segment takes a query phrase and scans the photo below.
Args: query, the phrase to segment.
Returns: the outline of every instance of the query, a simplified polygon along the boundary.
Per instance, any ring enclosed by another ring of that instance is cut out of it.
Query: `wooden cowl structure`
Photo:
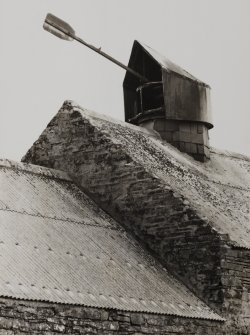
[[[146,77],[148,81],[144,83],[127,71],[123,84],[124,92],[125,114],[125,121],[155,130],[160,133],[162,138],[182,151],[192,155],[196,160],[205,161],[209,158],[209,143],[208,130],[212,128],[210,104],[210,87],[164,57],[159,54],[154,50],[147,46],[135,41],[132,50],[129,63],[129,67]]]

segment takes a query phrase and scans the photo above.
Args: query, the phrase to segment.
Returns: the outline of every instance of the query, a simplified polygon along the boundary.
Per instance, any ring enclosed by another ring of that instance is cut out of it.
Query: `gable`
[[[64,116],[70,120],[72,112],[77,112],[78,118],[90,123],[98,132],[118,145],[125,152],[130,156],[132,160],[143,167],[144,169],[187,202],[192,209],[202,218],[206,221],[208,225],[220,234],[221,238],[228,237],[230,242],[237,247],[250,248],[250,229],[249,225],[250,219],[250,162],[249,158],[224,152],[212,151],[210,161],[206,163],[199,163],[187,155],[180,152],[172,146],[157,139],[151,137],[138,130],[141,128],[119,121],[115,121],[85,110],[74,104],[67,102],[57,116],[57,120],[63,120]],[[39,140],[26,156],[28,161],[34,159],[39,159]],[[50,134],[45,129],[44,136],[50,142]],[[61,136],[60,132],[56,136]],[[31,155],[35,155],[33,159]]]
[[[134,41],[130,57],[129,67],[136,70],[140,73],[142,73],[151,81],[155,80],[159,80],[159,78],[153,78],[151,73],[143,73],[143,62],[145,56],[149,56],[156,65],[158,64],[162,70],[167,70],[168,72],[172,72],[180,76],[193,81],[199,84],[209,87],[209,86],[182,68],[171,61],[166,57],[162,55],[158,52],[145,44],[138,41]],[[124,84],[126,85],[128,78],[132,76],[128,72],[125,77]]]

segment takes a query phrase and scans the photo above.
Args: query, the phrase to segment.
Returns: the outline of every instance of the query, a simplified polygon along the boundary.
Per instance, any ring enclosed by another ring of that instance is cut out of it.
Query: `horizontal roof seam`
[[[213,154],[220,156],[226,157],[232,159],[242,160],[242,161],[250,163],[250,157],[248,156],[246,156],[232,152],[233,153],[229,152],[230,153],[226,154],[222,152],[218,152],[215,148],[211,147],[210,148],[210,152]],[[241,156],[239,155],[243,156],[244,157],[239,157]],[[237,156],[238,154],[239,156]]]
[[[77,221],[70,219],[66,219],[54,217],[44,216],[45,215],[34,214],[26,212],[22,212],[12,209],[4,208],[6,209],[0,208],[0,211],[4,211],[16,213],[23,215],[24,215],[49,219],[60,221],[67,222],[84,225],[87,226],[91,226],[95,227],[108,229],[110,230],[123,231],[123,229],[118,227],[106,226],[105,225],[88,223],[81,221]]]
[[[232,188],[248,192],[250,192],[250,189],[241,187],[239,186],[233,185],[222,183],[221,182],[210,179],[206,176],[206,180],[215,184],[217,184],[223,186]]]
[[[41,169],[45,171],[32,171],[21,166],[22,162],[21,164],[20,162],[20,166],[11,166],[3,165],[2,161],[1,163],[0,161],[0,169],[7,169],[12,170],[16,172],[20,172],[19,171],[24,173],[36,175],[48,178],[54,180],[58,180],[65,181],[70,183],[74,183],[72,179],[64,172],[63,171],[55,170],[47,168],[40,166],[36,166],[37,169]],[[62,176],[58,175],[60,174],[64,175]],[[31,166],[31,164],[28,165]]]
[[[10,295],[1,295],[0,293],[0,297],[5,298],[13,299],[14,300],[32,301],[36,302],[38,301],[42,302],[53,303],[63,305],[81,306],[100,309],[114,310],[119,311],[124,311],[136,313],[141,313],[157,315],[164,315],[175,316],[190,319],[210,320],[220,322],[224,322],[227,320],[218,315],[218,317],[210,317],[192,316],[182,315],[177,313],[157,312],[149,311],[141,309],[142,310],[124,309],[119,309],[115,307],[110,307],[96,306],[88,304],[83,304],[77,303],[79,304],[73,303],[67,302],[67,303],[55,301],[53,300],[43,299],[21,298]]]

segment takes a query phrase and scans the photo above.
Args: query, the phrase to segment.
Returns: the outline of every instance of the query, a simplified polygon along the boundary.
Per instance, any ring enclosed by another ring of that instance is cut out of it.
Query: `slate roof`
[[[178,282],[148,254],[112,219],[101,210],[83,193],[75,186],[68,176],[61,172],[31,165],[0,160],[0,296],[22,299],[108,308],[133,311],[141,311],[153,313],[176,315],[186,317],[221,320],[222,319]]]
[[[134,161],[138,162],[145,168],[162,181],[166,186],[174,191],[176,195],[184,198],[189,205],[220,234],[222,238],[229,239],[229,243],[237,247],[250,249],[250,158],[245,156],[224,151],[224,152],[214,149],[211,150],[211,160],[205,163],[198,162],[188,155],[181,152],[169,144],[160,140],[159,138],[155,138],[156,132],[152,133],[153,136],[149,136],[139,127],[85,110],[79,106],[69,101],[74,106],[74,110],[79,111],[83,117],[113,140],[130,154]]]

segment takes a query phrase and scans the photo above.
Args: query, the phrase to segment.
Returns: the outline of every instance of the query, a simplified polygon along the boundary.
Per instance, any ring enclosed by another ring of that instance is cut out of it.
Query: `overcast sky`
[[[121,61],[127,64],[134,39],[138,39],[163,54],[186,70],[212,87],[212,97],[213,117],[215,128],[209,132],[212,146],[250,155],[250,0],[244,0],[58,0],[0,0],[0,42],[1,46],[0,59],[0,157],[20,160],[61,106],[64,100],[74,100],[83,107],[124,120],[122,82],[125,74],[123,70],[76,42],[63,41],[44,31],[41,26],[48,11],[70,23],[74,28],[77,35]]]

